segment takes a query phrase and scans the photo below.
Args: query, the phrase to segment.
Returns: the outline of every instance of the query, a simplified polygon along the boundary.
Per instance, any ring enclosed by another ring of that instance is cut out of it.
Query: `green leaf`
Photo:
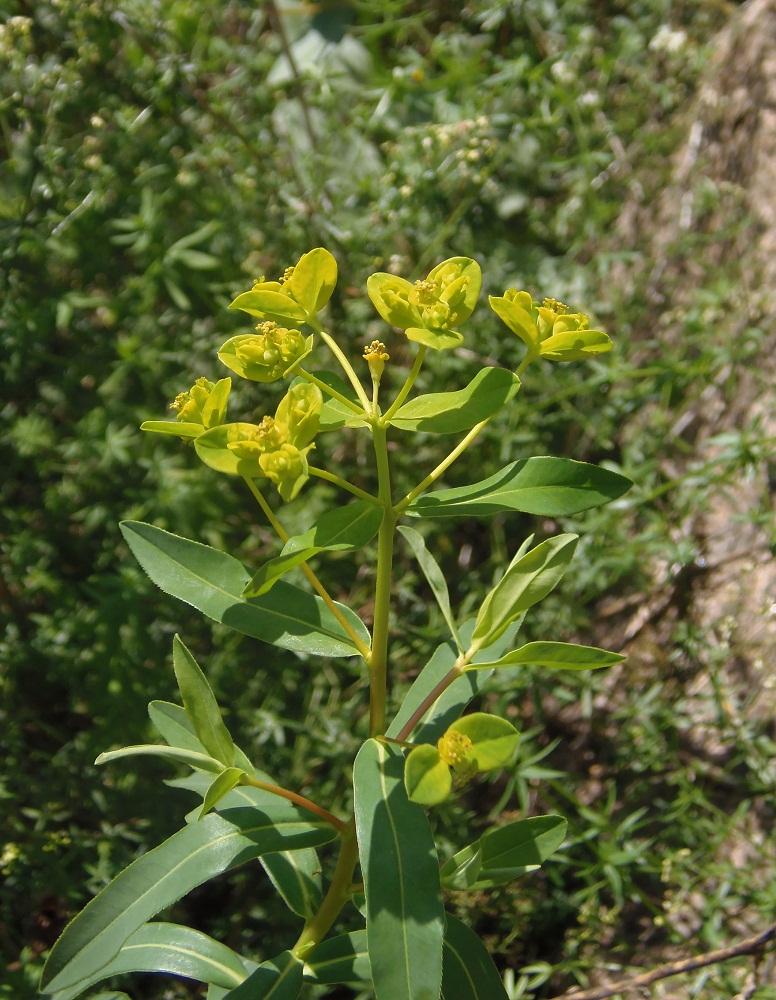
[[[42,988],[50,993],[73,986],[96,973],[115,957],[129,937],[154,915],[209,879],[248,860],[269,852],[323,845],[336,837],[336,830],[323,820],[305,815],[289,803],[279,799],[271,810],[233,809],[208,815],[199,823],[186,827],[130,865],[96,896],[67,927],[54,946],[43,971]]]
[[[486,597],[480,608],[469,649],[480,649],[489,645],[502,634],[505,628],[527,610],[547,596],[556,586],[568,568],[576,547],[578,536],[574,534],[562,534],[546,540],[518,558],[514,559],[499,582]]]
[[[206,754],[180,748],[161,745],[134,745],[111,751],[102,753],[95,759],[95,764],[102,764],[126,757],[135,756],[161,756],[189,766],[195,768],[218,774],[224,769],[224,765],[219,761]]]
[[[227,989],[232,989],[246,979],[247,972],[241,960],[232,950],[199,931],[167,922],[154,922],[142,926],[127,940],[116,957],[92,976],[82,981],[76,986],[58,991],[52,995],[52,1000],[70,1000],[95,983],[116,975],[140,972],[158,972],[181,976]]]
[[[183,438],[195,438],[202,434],[205,430],[203,424],[181,421],[149,420],[143,422],[140,427],[142,431],[172,435]]]
[[[271,594],[248,601],[240,596],[251,575],[236,559],[211,547],[183,538],[142,522],[124,521],[120,526],[125,540],[147,574],[161,589],[195,607],[209,617],[242,633],[294,651],[323,656],[351,656],[357,653],[354,642],[320,599],[282,581],[276,584]],[[369,643],[369,634],[360,619],[346,607],[339,605],[340,611],[364,641]]]
[[[285,573],[323,551],[352,551],[362,548],[378,533],[383,516],[383,509],[367,501],[358,501],[343,507],[338,507],[323,514],[306,532],[288,539],[280,555],[263,565],[242,592],[245,598],[257,597],[269,591],[277,580]]]
[[[515,727],[505,720],[486,713],[473,713],[462,717],[449,727],[448,732],[455,731],[469,738],[473,745],[465,754],[465,759],[473,764],[476,771],[489,771],[506,765],[513,757],[519,741],[519,735]]]
[[[198,819],[201,819],[221,802],[225,797],[240,781],[245,772],[240,768],[228,767],[219,774],[211,783],[205,795]]]
[[[438,1000],[441,986],[444,913],[441,898],[438,864],[432,831],[422,806],[408,801],[403,780],[404,763],[402,754],[395,748],[370,738],[361,748],[354,764],[354,788],[356,824],[367,907],[367,940],[376,1000]]]
[[[571,330],[552,335],[540,344],[540,355],[546,359],[566,362],[584,359],[592,355],[605,353],[613,349],[613,343],[607,334],[602,331],[586,329]]]
[[[452,614],[448,588],[445,578],[438,564],[427,548],[422,535],[413,529],[405,526],[401,526],[397,529],[406,539],[430,586],[459,651],[463,652],[463,646]]]
[[[316,248],[302,256],[293,269],[292,275],[286,285],[295,299],[311,317],[318,313],[329,300],[337,283],[337,262],[330,252],[323,248]]]
[[[442,883],[446,888],[459,890],[488,888],[505,883],[525,874],[537,870],[543,862],[561,846],[565,836],[567,824],[565,818],[555,815],[546,815],[521,820],[488,830],[480,840],[468,846],[457,853],[442,866],[441,873]]]
[[[541,340],[537,327],[530,313],[521,307],[516,301],[502,297],[489,296],[489,304],[503,322],[521,339],[531,352],[538,352]]]
[[[412,735],[413,740],[423,743],[434,743],[461,714],[467,705],[484,686],[492,672],[487,669],[479,671],[465,672],[450,685],[428,711],[414,729]],[[451,643],[443,643],[437,648],[429,661],[422,669],[406,695],[399,711],[387,730],[387,736],[395,738],[414,712],[439,683],[450,671],[457,659],[457,651]],[[473,663],[492,659],[495,651],[503,652],[512,643],[520,627],[518,620],[486,651],[480,651],[473,658]],[[460,634],[464,645],[469,644],[475,621],[471,619],[461,627]]]
[[[232,1000],[297,1000],[302,988],[303,980],[303,965],[289,950],[274,958],[264,962],[239,986],[225,995]]]
[[[194,732],[193,727],[183,707],[175,704],[162,701],[152,701],[147,708],[151,722],[160,734],[170,746],[191,750],[204,754],[206,750]],[[240,748],[235,745],[235,763],[247,773],[255,773],[255,769],[251,762]]]
[[[260,285],[254,289],[241,294],[230,304],[229,309],[238,309],[266,321],[273,321],[284,327],[293,327],[299,323],[303,323],[307,317],[306,311],[288,295],[281,291],[269,290],[262,290]]]
[[[447,798],[452,790],[452,775],[450,767],[442,760],[438,748],[431,744],[422,744],[415,747],[407,757],[405,765],[405,787],[410,801],[429,806],[439,804]]]
[[[530,643],[511,651],[499,659],[492,662],[482,664],[476,663],[471,665],[466,669],[493,669],[501,667],[512,667],[524,665],[531,665],[564,670],[582,670],[609,667],[625,660],[624,655],[597,648],[560,642],[540,641]]]
[[[611,502],[624,494],[632,485],[631,481],[619,474],[596,466],[567,459],[547,457],[533,457],[512,463],[489,478],[469,486],[433,492],[419,497],[410,504],[406,511],[423,517],[488,516],[503,511],[517,511],[552,517],[571,515]]]
[[[203,425],[208,428],[223,424],[226,418],[227,405],[231,387],[231,378],[227,377],[218,381],[210,393],[203,407],[202,412]]]
[[[260,856],[259,861],[286,904],[291,910],[307,920],[313,916],[321,902],[321,865],[315,848],[301,848],[290,851],[280,851]],[[277,796],[264,790],[249,786],[237,786],[225,795],[220,804],[220,811],[243,807],[272,809],[278,800]],[[168,781],[168,785],[196,792],[204,799],[210,786],[208,778],[200,773],[193,773],[185,778]],[[274,783],[270,775],[253,770],[257,777],[270,783]]]
[[[371,970],[367,946],[366,930],[359,930],[326,939],[318,946],[304,969],[304,977],[305,981],[321,985],[349,983],[371,983]]]
[[[208,681],[192,655],[183,643],[179,636],[175,635],[173,642],[173,664],[175,675],[186,713],[192,724],[195,733],[209,755],[222,762],[227,768],[231,768],[235,759],[235,748],[232,738],[223,722],[219,708]]]
[[[391,424],[401,429],[440,434],[456,433],[467,430],[496,413],[520,389],[520,379],[509,370],[498,368],[485,368],[461,391],[421,395],[403,405],[391,419]]]
[[[471,929],[448,913],[446,917],[443,957],[442,1000],[509,1000],[502,979],[485,945]]]

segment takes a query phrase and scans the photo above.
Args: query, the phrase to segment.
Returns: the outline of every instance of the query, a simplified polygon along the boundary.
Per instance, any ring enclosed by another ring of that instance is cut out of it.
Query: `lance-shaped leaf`
[[[206,753],[205,749],[201,742],[196,735],[184,708],[178,705],[162,701],[152,701],[148,706],[149,719],[165,741],[172,747],[191,750],[200,753]],[[252,774],[255,770],[251,762],[242,750],[235,745],[235,764],[247,773]]]
[[[224,764],[227,768],[231,768],[235,759],[235,749],[233,741],[222,720],[220,711],[214,695],[206,678],[193,656],[183,643],[177,634],[173,641],[173,664],[175,675],[186,713],[198,738],[209,754]]]
[[[437,1000],[441,987],[444,917],[439,880],[439,870],[432,831],[422,807],[408,801],[403,780],[404,763],[402,754],[394,747],[370,739],[361,748],[354,764],[354,788],[356,824],[367,909],[367,939],[376,1000]]]
[[[302,848],[291,851],[280,851],[260,856],[259,861],[286,904],[291,910],[307,920],[311,919],[321,902],[321,865],[315,848]],[[220,802],[220,810],[228,810],[244,807],[261,809],[266,808],[272,809],[279,798],[271,792],[250,786],[237,786],[228,792]],[[204,799],[210,786],[208,778],[199,772],[184,778],[167,781],[168,785],[194,791]],[[257,777],[274,785],[271,777],[259,771],[255,771]],[[195,811],[192,817],[192,823],[197,820],[199,813]],[[302,816],[308,814],[301,809]]]
[[[441,873],[442,883],[446,888],[459,890],[488,888],[505,883],[527,873],[537,870],[546,859],[560,847],[564,839],[567,825],[565,818],[555,815],[545,815],[521,820],[488,830],[479,840],[458,852],[442,866]]]
[[[483,687],[493,671],[484,669],[480,671],[464,672],[448,686],[412,731],[412,740],[421,743],[434,743],[455,720],[459,718],[468,704]],[[413,683],[404,700],[398,713],[388,728],[386,735],[394,739],[426,698],[450,672],[457,660],[457,651],[451,643],[442,643],[436,650]],[[506,650],[514,640],[520,626],[519,620],[509,627],[506,631],[487,651],[481,650],[473,656],[472,663],[488,660]],[[460,635],[464,646],[469,644],[474,626],[473,618],[460,627]]]
[[[193,439],[197,437],[205,431],[205,427],[200,423],[177,421],[153,420],[143,421],[140,427],[141,431],[171,435],[183,438]]]
[[[496,413],[516,394],[521,384],[520,379],[509,370],[497,368],[485,368],[463,389],[459,391],[421,395],[404,404],[391,419],[391,423],[399,429],[439,434],[457,433],[467,430]]]
[[[246,598],[258,597],[268,592],[280,577],[322,551],[355,551],[367,544],[378,532],[383,516],[383,508],[362,500],[326,512],[304,533],[288,539],[280,555],[270,560],[260,568],[245,588],[242,595]]]
[[[429,584],[459,650],[463,653],[463,646],[452,614],[448,589],[446,581],[440,567],[429,551],[422,536],[414,529],[401,525],[398,530],[405,537]]]
[[[477,616],[470,649],[480,649],[489,645],[503,633],[506,628],[522,614],[549,594],[559,582],[569,565],[576,547],[578,536],[574,534],[562,534],[546,540],[518,558],[514,559],[500,581],[486,597]]]
[[[294,651],[323,656],[351,656],[357,653],[356,644],[320,598],[281,581],[265,597],[247,600],[240,596],[251,575],[237,560],[225,553],[141,522],[125,521],[120,526],[125,540],[147,574],[161,589],[195,607],[209,617],[242,633]],[[362,640],[369,643],[369,634],[360,619],[346,607],[339,605],[339,610]]]
[[[443,958],[442,1000],[509,1000],[502,979],[485,945],[471,929],[448,913],[446,917]]]
[[[631,481],[618,473],[589,464],[566,459],[547,457],[533,457],[512,463],[489,478],[469,486],[438,491],[420,496],[409,505],[407,511],[423,517],[488,516],[504,511],[517,511],[552,517],[570,515],[606,504],[623,495],[632,485]]]
[[[323,845],[336,837],[336,829],[321,819],[304,813],[279,798],[271,809],[234,809],[208,815],[199,823],[186,827],[130,865],[96,896],[67,927],[54,946],[44,969],[41,984],[44,991],[52,992],[74,986],[100,970],[115,957],[129,937],[153,916],[205,881],[248,860],[270,852]]]
[[[359,930],[327,939],[317,946],[312,956],[304,968],[304,977],[305,981],[321,985],[349,983],[371,983],[371,971],[367,946],[366,930]]]
[[[486,663],[472,663],[467,669],[472,670],[531,665],[564,670],[583,670],[610,667],[624,660],[624,655],[604,650],[599,648],[560,642],[539,641],[530,643],[511,651],[497,660]]]
[[[297,1000],[303,984],[303,964],[289,950],[276,957],[262,963],[242,984],[225,995],[230,1000]]]
[[[153,744],[154,745],[134,745],[102,753],[96,758],[95,763],[99,765],[123,758],[134,756],[159,756],[182,763],[194,768],[218,774],[224,769],[223,763],[206,754],[186,749]]]
[[[114,959],[92,976],[72,987],[51,994],[52,1000],[70,1000],[95,983],[116,975],[139,972],[155,972],[173,974],[231,990],[246,979],[247,971],[241,960],[232,950],[199,931],[167,922],[155,922],[144,925],[131,935]]]

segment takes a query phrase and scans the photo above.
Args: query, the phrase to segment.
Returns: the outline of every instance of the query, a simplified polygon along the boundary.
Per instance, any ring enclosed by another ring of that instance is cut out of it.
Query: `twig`
[[[605,986],[585,990],[573,989],[555,997],[551,1000],[603,1000],[618,993],[636,990],[660,980],[722,962],[736,957],[760,953],[767,943],[776,938],[776,922],[760,934],[742,941],[734,945],[691,958],[668,963],[640,975]]]

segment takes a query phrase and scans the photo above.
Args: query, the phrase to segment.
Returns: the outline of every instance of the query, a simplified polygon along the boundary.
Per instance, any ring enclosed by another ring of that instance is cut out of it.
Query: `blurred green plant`
[[[208,984],[208,997],[299,997],[305,981],[326,985],[354,983],[373,988],[378,1000],[508,996],[480,938],[443,907],[443,890],[473,891],[496,887],[537,869],[563,842],[567,822],[558,815],[535,816],[490,828],[442,864],[424,807],[437,806],[461,786],[511,763],[520,735],[511,722],[487,712],[462,713],[492,673],[523,666],[576,671],[612,666],[624,658],[595,647],[552,641],[513,645],[526,614],[556,588],[569,566],[579,537],[569,532],[522,544],[469,621],[454,615],[444,577],[420,532],[402,529],[446,619],[446,635],[390,719],[395,667],[390,646],[394,554],[399,520],[520,512],[565,517],[616,500],[632,485],[624,476],[578,461],[537,457],[511,463],[490,478],[460,490],[429,490],[517,393],[532,362],[577,360],[612,349],[610,338],[552,298],[535,307],[529,294],[511,289],[489,303],[527,348],[517,369],[485,367],[458,392],[412,394],[425,358],[456,346],[480,296],[481,270],[473,258],[451,257],[414,283],[380,272],[367,280],[368,296],[384,320],[420,346],[396,396],[380,405],[381,381],[390,357],[383,342],[373,341],[363,351],[372,391],[320,316],[337,286],[337,261],[326,249],[308,251],[275,282],[260,279],[231,305],[259,320],[256,333],[231,338],[217,353],[223,364],[250,382],[293,381],[274,412],[257,423],[227,420],[231,380],[200,379],[175,399],[176,421],[145,421],[142,430],[188,440],[207,467],[243,479],[283,548],[251,575],[232,555],[140,521],[122,522],[123,537],[147,574],[161,589],[235,631],[308,656],[360,658],[369,720],[352,765],[352,805],[342,819],[314,789],[310,798],[258,769],[233,741],[205,675],[178,635],[173,641],[173,667],[183,705],[152,700],[148,715],[165,744],[141,744],[100,754],[98,765],[139,755],[167,759],[190,768],[190,775],[172,783],[199,793],[203,804],[187,817],[187,825],[115,877],[68,926],[48,956],[40,987],[48,997],[69,1000],[104,980],[130,972],[174,973]],[[293,946],[260,963],[185,925],[150,919],[211,878],[257,856],[286,905],[305,922]],[[324,552],[360,552],[376,537],[371,630],[353,610],[335,600],[308,561]],[[366,489],[311,460],[319,433],[346,429],[369,432],[375,465]],[[387,441],[396,434],[465,435],[410,491],[394,477]],[[357,498],[344,506],[339,499],[299,533],[289,534],[266,497],[267,482],[274,485],[283,501],[292,502],[313,476]],[[328,347],[342,372],[307,369],[316,338]],[[324,888],[317,849],[340,838],[335,870]],[[604,854],[603,869],[619,899],[623,893],[616,867],[638,857],[627,852],[625,858]],[[342,913],[349,924],[351,905],[363,916],[358,926],[329,938]],[[317,596],[282,579],[299,567]],[[294,322],[312,331],[309,337],[277,323]],[[348,721],[358,734],[366,704]]]

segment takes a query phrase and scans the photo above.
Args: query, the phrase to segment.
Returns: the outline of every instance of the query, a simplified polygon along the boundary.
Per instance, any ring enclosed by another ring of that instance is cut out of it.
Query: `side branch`
[[[684,973],[690,972],[737,957],[757,954],[762,951],[767,943],[776,938],[776,922],[758,935],[743,940],[737,944],[694,957],[665,964],[645,973],[605,986],[584,990],[575,988],[553,998],[551,1000],[604,1000],[619,993],[637,990],[660,980]]]

